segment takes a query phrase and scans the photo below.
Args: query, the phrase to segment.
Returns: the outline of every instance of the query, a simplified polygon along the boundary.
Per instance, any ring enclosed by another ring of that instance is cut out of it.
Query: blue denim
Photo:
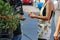
[[[21,40],[22,34],[15,36],[11,39],[14,40]]]

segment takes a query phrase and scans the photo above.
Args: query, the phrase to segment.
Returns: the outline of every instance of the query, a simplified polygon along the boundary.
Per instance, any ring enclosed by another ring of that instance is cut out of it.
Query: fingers
[[[58,40],[58,37],[54,37],[54,40]]]
[[[54,40],[58,40],[58,35],[56,34],[54,34]]]
[[[29,12],[28,15],[32,14],[32,12]]]
[[[28,15],[30,18],[35,18],[35,14],[33,12],[29,12]]]
[[[30,12],[29,11],[28,16],[31,17],[32,12]]]
[[[28,13],[28,16],[30,16],[30,13]]]

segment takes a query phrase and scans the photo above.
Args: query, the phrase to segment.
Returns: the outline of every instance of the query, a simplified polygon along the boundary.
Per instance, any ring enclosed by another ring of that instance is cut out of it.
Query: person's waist
[[[23,33],[21,32],[17,33],[16,31],[14,34],[13,32],[14,36],[21,35]]]

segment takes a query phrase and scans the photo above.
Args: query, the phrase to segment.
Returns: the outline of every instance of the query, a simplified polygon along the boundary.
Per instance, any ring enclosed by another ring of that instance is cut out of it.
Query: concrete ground
[[[23,8],[24,12],[39,12],[39,9],[31,5],[23,5]]]
[[[21,20],[22,28],[21,26],[23,33],[22,40],[37,40],[37,34],[38,36],[37,27],[38,20],[36,19],[32,19],[29,17],[28,16],[28,12],[33,12],[38,13],[39,11],[39,9],[33,6],[28,5],[24,5],[23,7],[24,15],[26,18],[26,19],[23,23]]]

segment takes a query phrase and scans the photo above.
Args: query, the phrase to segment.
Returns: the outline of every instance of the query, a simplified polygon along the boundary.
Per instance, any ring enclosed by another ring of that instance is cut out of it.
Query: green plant
[[[6,29],[11,27],[14,28],[15,31],[17,27],[18,22],[19,24],[19,19],[16,11],[11,7],[9,3],[6,3],[2,0],[0,0],[0,28],[5,28]]]

